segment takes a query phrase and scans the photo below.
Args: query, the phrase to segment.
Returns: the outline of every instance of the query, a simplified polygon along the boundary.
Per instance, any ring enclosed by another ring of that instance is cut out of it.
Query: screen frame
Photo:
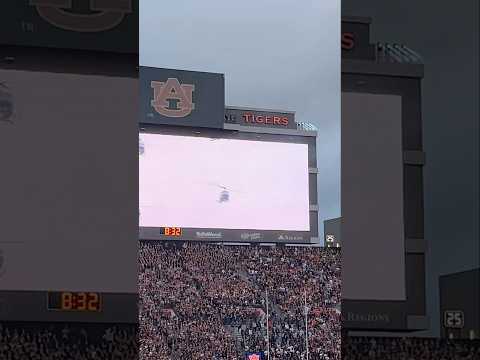
[[[425,270],[427,245],[425,241],[424,224],[423,181],[423,163],[410,163],[404,159],[403,164],[403,191],[405,250],[405,280],[406,300],[382,300],[342,299],[342,328],[348,331],[416,331],[429,329],[429,320],[426,309],[426,283]],[[423,154],[421,103],[421,76],[415,77],[404,77],[382,74],[362,73],[359,68],[354,71],[346,71],[346,67],[350,62],[344,61],[345,69],[342,69],[342,93],[360,93],[401,96],[401,103],[402,151],[405,157],[409,151]],[[394,68],[398,69],[398,64],[390,64]],[[374,64],[375,70],[380,64]]]
[[[121,53],[117,52],[75,48],[54,48],[16,44],[1,44],[0,51],[1,58],[0,69],[4,70],[23,71],[48,74],[99,76],[138,80],[138,51],[131,53]],[[101,299],[101,312],[48,310],[48,292],[63,292],[59,290],[30,290],[0,290],[0,318],[4,321],[72,322],[95,323],[120,323],[133,324],[138,323],[138,292],[110,292],[88,291],[100,293]],[[72,290],[65,290],[65,292],[77,292]]]
[[[163,224],[157,227],[139,227],[139,240],[160,240],[201,241],[210,242],[214,241],[227,242],[266,243],[289,243],[308,244],[318,242],[318,215],[317,192],[316,133],[307,137],[304,133],[291,132],[265,133],[258,129],[252,129],[248,131],[210,129],[160,125],[160,126],[141,124],[139,130],[139,137],[142,133],[181,136],[186,136],[225,139],[249,140],[284,143],[308,144],[308,166],[310,231],[238,229],[204,228],[188,228],[182,227],[182,236],[165,236],[160,234],[160,228],[165,227],[171,227],[176,224]]]

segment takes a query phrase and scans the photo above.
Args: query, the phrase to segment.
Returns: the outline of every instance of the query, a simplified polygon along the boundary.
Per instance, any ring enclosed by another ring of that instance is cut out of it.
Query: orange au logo
[[[98,32],[112,29],[122,22],[126,14],[132,12],[132,0],[76,0],[78,5],[88,5],[88,12],[84,10],[83,13],[73,12],[73,3],[75,0],[29,0],[30,5],[35,6],[40,17],[56,27],[66,30],[78,32]]]
[[[182,84],[175,78],[170,78],[165,82],[152,81],[151,86],[154,90],[154,100],[151,101],[151,104],[159,114],[168,117],[184,117],[189,115],[194,108],[193,97],[194,85],[190,84]]]

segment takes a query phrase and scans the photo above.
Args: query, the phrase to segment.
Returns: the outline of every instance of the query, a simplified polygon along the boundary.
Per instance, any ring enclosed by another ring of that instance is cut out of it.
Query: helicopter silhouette
[[[222,186],[218,186],[223,189],[220,193],[220,197],[218,201],[220,203],[226,202],[230,200],[230,194],[227,188]]]
[[[210,183],[210,185],[217,187],[221,190],[219,194],[219,197],[217,201],[218,203],[222,203],[229,202],[231,198],[231,194],[232,192],[235,193],[235,192],[240,193],[237,191],[222,185]]]

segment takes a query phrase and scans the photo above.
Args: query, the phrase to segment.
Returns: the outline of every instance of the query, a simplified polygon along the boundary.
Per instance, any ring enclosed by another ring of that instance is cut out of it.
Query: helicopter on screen
[[[230,201],[231,199],[231,194],[234,193],[241,193],[237,191],[225,186],[220,184],[216,184],[210,183],[211,186],[214,186],[220,189],[221,189],[217,200],[218,203],[225,203]]]
[[[226,202],[230,200],[230,194],[227,188],[222,186],[219,186],[224,189],[220,192],[220,196],[218,200],[219,204],[220,203]]]

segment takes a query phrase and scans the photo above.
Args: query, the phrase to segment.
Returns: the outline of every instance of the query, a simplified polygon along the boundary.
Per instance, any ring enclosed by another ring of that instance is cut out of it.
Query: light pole
[[[306,360],[310,359],[309,358],[309,352],[308,333],[308,316],[307,297],[306,290],[305,288],[304,297],[305,303],[304,307],[305,315],[305,335],[306,353]]]
[[[268,295],[268,291],[266,288],[265,292],[266,296],[266,325],[267,343],[267,360],[270,360],[270,353],[269,334],[269,314]]]

